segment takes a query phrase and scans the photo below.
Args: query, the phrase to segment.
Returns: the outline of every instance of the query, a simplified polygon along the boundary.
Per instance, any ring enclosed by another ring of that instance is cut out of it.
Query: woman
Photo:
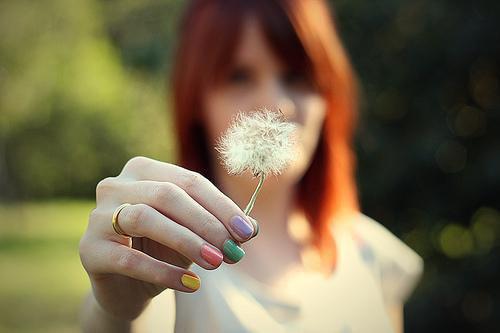
[[[92,285],[82,313],[83,326],[86,331],[124,332],[132,329],[150,331],[152,322],[158,322],[176,310],[176,332],[402,332],[402,306],[421,274],[423,260],[380,225],[359,212],[354,179],[354,159],[351,145],[356,115],[356,84],[351,67],[324,2],[317,0],[194,0],[188,7],[183,22],[173,78],[175,120],[180,152],[180,166],[138,157],[130,160],[118,176],[105,179],[98,184],[96,194],[97,206],[90,216],[88,228],[80,243],[80,255]],[[250,218],[241,212],[256,184],[251,175],[229,176],[219,162],[214,145],[237,111],[250,112],[263,107],[281,111],[287,119],[298,126],[297,159],[281,176],[267,178]],[[165,289],[175,290],[175,306],[158,307],[166,296]],[[147,313],[155,313],[156,317],[145,318]]]

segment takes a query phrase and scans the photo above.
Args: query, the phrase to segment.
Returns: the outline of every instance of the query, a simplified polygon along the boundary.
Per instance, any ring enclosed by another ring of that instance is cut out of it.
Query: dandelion
[[[216,149],[220,154],[223,163],[229,174],[240,174],[249,169],[255,177],[259,177],[259,182],[244,212],[247,216],[254,206],[256,198],[263,184],[265,177],[269,174],[279,175],[294,158],[294,143],[292,139],[292,134],[296,127],[294,124],[285,121],[281,113],[270,111],[267,108],[250,113],[238,113],[235,117],[232,124],[227,130],[225,134],[219,139]]]

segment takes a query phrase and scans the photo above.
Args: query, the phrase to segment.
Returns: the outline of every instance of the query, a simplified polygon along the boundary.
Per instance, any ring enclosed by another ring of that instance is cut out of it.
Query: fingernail
[[[231,218],[230,223],[231,227],[235,232],[238,236],[245,240],[251,237],[254,232],[254,229],[252,224],[248,222],[240,216],[235,216]]]
[[[221,264],[223,260],[223,256],[219,249],[216,248],[206,243],[204,243],[201,248],[201,255],[203,259],[213,266],[217,267]]]
[[[184,286],[190,289],[195,290],[199,289],[200,285],[200,279],[191,275],[187,274],[183,274],[181,278],[181,281]]]
[[[232,240],[231,239],[227,239],[224,243],[223,248],[224,255],[232,261],[237,262],[245,255],[245,251],[240,247]]]

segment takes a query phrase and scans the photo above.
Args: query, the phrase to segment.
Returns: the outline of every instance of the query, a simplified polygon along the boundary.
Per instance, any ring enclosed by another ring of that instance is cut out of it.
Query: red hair
[[[298,185],[297,207],[302,209],[311,225],[315,244],[319,250],[325,270],[330,272],[336,261],[335,243],[329,230],[332,218],[359,210],[354,170],[355,160],[352,144],[357,112],[357,84],[352,67],[340,40],[326,3],[320,0],[194,0],[189,5],[183,20],[173,75],[173,85],[174,119],[179,141],[179,163],[183,166],[212,178],[204,129],[200,115],[203,92],[227,71],[238,43],[245,18],[252,15],[258,20],[274,52],[288,67],[300,70],[307,74],[326,100],[327,110],[321,136],[311,164]]]

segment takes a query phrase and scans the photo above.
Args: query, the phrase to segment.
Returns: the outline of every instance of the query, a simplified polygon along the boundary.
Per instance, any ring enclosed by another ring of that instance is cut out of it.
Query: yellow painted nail
[[[191,275],[187,274],[183,274],[182,278],[181,276],[181,281],[184,286],[193,290],[195,290],[199,289],[200,285],[200,279]]]

